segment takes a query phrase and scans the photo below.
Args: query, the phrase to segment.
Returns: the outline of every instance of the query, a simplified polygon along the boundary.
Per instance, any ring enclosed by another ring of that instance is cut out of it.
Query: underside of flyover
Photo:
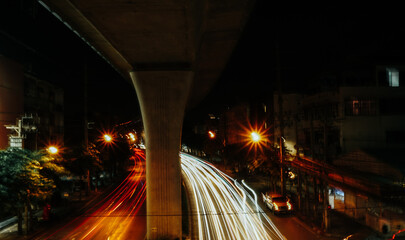
[[[145,129],[147,162],[146,166],[147,184],[147,239],[182,239],[181,213],[181,171],[179,155],[182,125],[185,109],[194,107],[209,91],[222,72],[238,40],[254,4],[254,0],[198,0],[194,1],[178,0],[161,1],[147,0],[39,0],[39,2],[86,42],[126,79],[134,84],[137,94]]]

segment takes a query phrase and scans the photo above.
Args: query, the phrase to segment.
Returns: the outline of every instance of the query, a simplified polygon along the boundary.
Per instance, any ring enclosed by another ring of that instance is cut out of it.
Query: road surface
[[[74,240],[97,239],[115,240],[140,239],[144,239],[146,234],[146,213],[145,202],[146,198],[145,169],[141,166],[144,166],[145,156],[143,151],[136,149],[132,158],[134,165],[126,179],[108,195],[95,199],[86,205],[85,211],[65,224],[52,231],[47,231],[46,233],[38,234],[30,239],[53,240]]]

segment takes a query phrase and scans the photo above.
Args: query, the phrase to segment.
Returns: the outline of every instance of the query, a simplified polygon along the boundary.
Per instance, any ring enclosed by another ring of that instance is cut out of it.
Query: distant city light
[[[296,175],[292,172],[290,171],[288,174],[289,178],[291,179],[295,179]]]
[[[215,138],[215,133],[212,131],[208,131],[208,133],[210,138]]]
[[[128,136],[129,139],[134,142],[136,139],[134,134],[133,133],[129,133]]]

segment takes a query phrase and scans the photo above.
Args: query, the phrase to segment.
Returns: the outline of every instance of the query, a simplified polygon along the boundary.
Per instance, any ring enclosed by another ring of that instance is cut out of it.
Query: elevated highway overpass
[[[182,125],[185,109],[194,107],[209,91],[222,72],[241,34],[255,1],[251,0],[198,0],[194,1],[176,0],[163,1],[149,0],[39,0],[39,2],[86,42],[108,62],[126,79],[134,84],[140,106],[145,129],[147,152],[146,177],[148,185],[147,190],[147,239],[156,239],[165,237],[171,239],[182,239],[181,215],[181,171],[179,155]]]

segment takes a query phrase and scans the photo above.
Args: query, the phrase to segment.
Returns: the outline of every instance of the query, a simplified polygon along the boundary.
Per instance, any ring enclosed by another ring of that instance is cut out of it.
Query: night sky
[[[263,0],[258,0],[235,49],[227,65],[210,94],[194,109],[186,113],[192,115],[197,112],[204,114],[242,101],[269,98],[277,87],[276,80],[276,60],[279,55],[283,91],[304,90],[315,83],[320,74],[329,71],[333,72],[353,56],[361,56],[366,59],[377,58],[404,62],[404,14],[398,13],[399,6],[385,4],[384,6],[372,5],[363,6],[319,5],[313,7],[309,6],[281,4]],[[84,62],[87,62],[88,90],[89,108],[108,114],[123,115],[122,119],[140,117],[134,87],[121,77],[118,73],[57,19],[40,6],[35,17],[30,16],[29,10],[18,12],[18,8],[25,4],[27,10],[31,1],[20,1],[2,0],[0,8],[0,40],[34,49],[25,51],[40,57],[44,63],[48,62],[50,67],[42,70],[53,73],[52,81],[64,87],[68,105],[81,104],[82,97],[79,93],[83,92]],[[5,55],[13,55],[12,48],[2,49],[5,45],[0,44],[0,50]],[[279,54],[275,54],[277,45]],[[17,12],[13,12],[13,7]]]
[[[405,30],[403,26],[405,22],[405,15],[399,11],[399,6],[391,5],[327,5],[308,6],[274,3],[269,1],[259,0],[256,5],[230,60],[215,88],[199,107],[208,106],[231,105],[237,101],[262,99],[272,95],[273,91],[278,89],[276,78],[276,60],[279,55],[282,89],[286,92],[307,90],[317,84],[317,80],[321,74],[338,72],[341,67],[350,63],[350,59],[358,57],[367,61],[374,61],[382,63],[396,62],[405,63]],[[276,49],[278,45],[278,56]]]
[[[26,70],[32,69],[34,74],[38,74],[42,78],[64,88],[65,96],[65,110],[73,109],[73,115],[83,110],[84,90],[84,80],[87,76],[89,112],[94,111],[104,113],[108,115],[121,115],[123,120],[139,115],[136,96],[133,86],[120,75],[84,42],[60,21],[35,1],[24,1],[2,0],[0,4],[0,53],[22,64]]]

